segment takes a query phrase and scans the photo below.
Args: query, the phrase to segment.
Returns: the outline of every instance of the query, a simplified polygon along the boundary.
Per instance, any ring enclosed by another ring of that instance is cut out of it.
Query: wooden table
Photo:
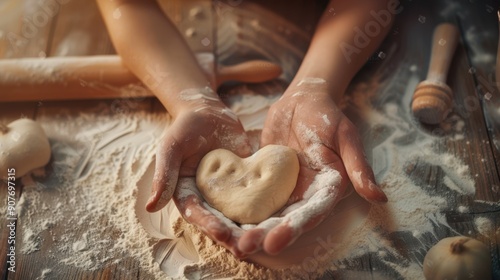
[[[447,18],[459,23],[462,31],[462,42],[455,56],[448,81],[455,93],[454,113],[464,120],[464,138],[458,141],[442,127],[419,127],[424,130],[439,137],[437,148],[440,152],[447,152],[460,158],[469,166],[476,185],[476,194],[471,196],[463,195],[448,196],[451,205],[467,206],[468,211],[451,210],[445,214],[450,228],[439,228],[436,238],[443,238],[457,233],[478,238],[489,246],[496,269],[494,277],[500,279],[499,261],[500,251],[500,137],[500,93],[494,82],[494,60],[474,60],[474,55],[483,54],[495,56],[498,35],[496,13],[497,5],[493,0],[463,4],[467,9],[453,10],[453,6],[446,1],[402,1],[403,10],[387,39],[354,81],[352,88],[376,75],[398,75],[397,71],[391,72],[404,62],[409,62],[421,69],[426,69],[429,57],[429,43],[433,27]],[[82,55],[113,54],[114,50],[94,1],[75,0],[59,1],[53,14],[47,13],[34,18],[42,9],[38,0],[8,0],[0,3],[0,58],[39,57]],[[57,115],[62,110],[72,110],[76,114],[84,112],[102,102],[111,107],[113,100],[97,101],[44,101],[42,96],[39,101],[0,104],[0,121],[9,122],[21,117],[40,119]],[[17,262],[18,270],[14,273],[8,272],[6,258],[8,233],[3,227],[8,223],[3,215],[0,220],[2,230],[0,234],[0,277],[7,279],[35,279],[52,261],[44,258],[43,249],[28,255],[18,255]],[[128,259],[120,266],[110,264],[97,271],[68,270],[57,274],[65,279],[142,279],[140,270],[133,259]],[[352,271],[366,271],[364,279],[378,279],[381,274],[371,274],[372,271],[383,271],[387,269],[375,254],[362,257],[345,269],[327,272],[322,279],[354,277]],[[443,181],[444,172],[439,166],[417,163],[408,170],[410,177],[434,188],[436,193],[444,192]],[[422,262],[425,251],[412,237],[402,233],[390,237],[399,250],[407,255],[408,259]],[[300,26],[306,38],[314,26],[314,11],[305,16],[301,9],[279,9],[288,1],[277,1],[271,9],[282,10],[286,17]],[[206,47],[197,36],[189,38],[191,47],[197,51],[214,51],[222,64],[237,61],[237,48],[221,50]],[[183,32],[189,27],[183,20],[189,2],[175,1],[163,1],[162,5],[177,23]],[[487,238],[478,233],[473,221],[479,217],[485,217],[493,221],[496,234],[494,238]],[[127,109],[148,112],[164,112],[163,108],[155,98],[136,100],[136,106]],[[229,5],[235,1],[215,1],[218,6],[211,15],[218,22],[223,22],[223,14],[239,7]],[[374,97],[371,103],[381,107],[388,102],[401,102],[402,94],[395,91],[388,95]],[[27,24],[24,18],[38,21],[34,31],[27,36],[21,32]],[[214,34],[208,29],[201,33],[207,38],[222,38],[215,27]],[[0,196],[2,200],[7,196],[5,185],[0,183]],[[383,278],[392,279],[402,278],[388,271]],[[17,201],[22,195],[22,186],[16,189]],[[21,5],[34,7],[27,15]],[[297,48],[303,52],[308,44],[298,44]],[[368,153],[372,147],[369,139],[366,145]],[[17,225],[17,231],[23,231],[23,223]],[[405,81],[401,81],[401,91],[406,87]],[[425,74],[422,70],[419,74],[422,80]],[[124,268],[128,270],[128,274],[121,274]],[[351,118],[356,122],[356,112]],[[302,3],[304,9],[311,6]],[[304,39],[301,32],[297,37]]]

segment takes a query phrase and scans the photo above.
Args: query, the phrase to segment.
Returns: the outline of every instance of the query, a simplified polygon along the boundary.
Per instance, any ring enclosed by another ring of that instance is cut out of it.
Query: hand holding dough
[[[201,161],[196,174],[196,182],[202,195],[209,204],[220,211],[227,217],[236,222],[247,224],[259,223],[269,217],[285,205],[295,187],[299,170],[299,162],[296,152],[289,147],[277,145],[267,145],[248,158],[242,159],[228,150],[218,149],[210,152]]]
[[[49,142],[41,126],[34,121],[27,119],[20,119],[11,123],[6,127],[0,130],[0,168],[3,180],[7,174],[7,169],[15,168],[15,173],[17,178],[21,177],[33,170],[42,167],[48,163],[50,159],[51,151]]]

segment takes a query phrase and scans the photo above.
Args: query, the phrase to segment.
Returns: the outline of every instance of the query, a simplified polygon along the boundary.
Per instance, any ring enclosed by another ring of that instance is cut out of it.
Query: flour
[[[444,184],[450,189],[462,194],[468,194],[470,195],[475,193],[475,189],[476,188],[465,185],[462,186],[464,187],[459,187],[459,184],[455,183],[450,177],[446,176],[444,178]]]
[[[356,218],[342,218],[355,209],[347,207],[348,211],[342,212],[345,205],[342,200],[334,211],[338,216],[320,225],[317,230],[310,232],[313,239],[311,243],[306,243],[307,237],[298,238],[296,247],[292,245],[289,252],[274,258],[259,255],[252,257],[253,261],[264,266],[259,266],[238,260],[201,233],[195,227],[184,222],[172,207],[162,214],[163,227],[160,231],[171,232],[168,238],[174,238],[170,242],[175,242],[177,250],[188,250],[197,252],[198,259],[184,259],[178,269],[174,269],[175,260],[168,256],[156,259],[164,264],[161,268],[181,277],[247,277],[279,279],[284,277],[311,278],[319,276],[327,269],[345,269],[348,263],[369,253],[376,253],[380,258],[380,262],[392,268],[394,273],[406,279],[422,279],[421,259],[415,258],[409,259],[398,252],[390,240],[385,237],[386,233],[409,232],[417,240],[423,243],[428,234],[436,236],[436,226],[448,227],[444,212],[449,206],[446,198],[430,194],[425,185],[421,185],[407,174],[407,169],[420,162],[441,168],[445,174],[442,181],[442,186],[460,194],[471,195],[475,192],[474,180],[470,177],[467,166],[454,155],[446,153],[437,153],[434,147],[438,139],[416,129],[408,120],[409,110],[395,103],[389,103],[380,111],[374,109],[369,103],[370,92],[354,90],[350,105],[357,107],[372,131],[376,132],[381,127],[385,127],[387,132],[374,148],[369,158],[373,161],[376,177],[390,201],[385,205],[373,205]],[[307,209],[305,201],[296,204],[282,213],[294,229],[301,225],[330,202],[331,197],[324,186],[337,184],[340,179],[336,170],[319,174],[304,198],[316,200]],[[262,114],[270,108],[262,97],[245,97],[231,105],[238,115],[242,114],[250,116],[254,113]],[[322,160],[314,143],[306,153],[311,160],[311,164],[322,165]],[[403,99],[407,100],[418,80],[413,76],[415,71],[410,71],[409,81]],[[328,240],[324,255],[319,258],[310,259],[317,250],[318,240]],[[274,217],[257,226],[268,231],[284,220]],[[317,136],[310,128],[301,127],[301,133],[312,143],[318,142]],[[179,240],[190,239],[193,244],[184,249],[179,244]],[[464,131],[464,125],[457,119],[454,126],[456,131]],[[352,191],[345,203],[354,207],[360,207],[349,201],[353,196]],[[255,225],[242,225],[243,229],[255,228]],[[230,226],[230,221],[216,213]],[[245,106],[241,100],[254,103]],[[339,227],[339,221],[344,221],[345,225]],[[391,90],[390,84],[387,90]]]
[[[297,86],[308,85],[317,85],[326,84],[326,82],[325,80],[321,78],[307,77],[298,82]]]
[[[484,47],[480,43],[487,38],[495,38],[495,35],[492,30],[483,29],[478,31],[478,27],[474,26],[470,26],[465,33],[465,38],[469,44],[472,50],[472,55],[471,59],[474,65],[487,65],[494,64],[495,60],[495,55],[488,52],[484,51]]]
[[[329,120],[327,115],[326,114],[322,116],[322,118],[326,125],[331,125],[331,121]]]
[[[116,8],[113,12],[113,18],[118,20],[119,19],[121,18],[122,14],[120,8]]]
[[[459,211],[457,212],[463,213],[467,213],[469,210],[470,209],[466,206],[460,205],[462,206],[459,206],[457,210]]]
[[[419,240],[428,233],[434,233],[436,225],[447,225],[443,212],[449,208],[446,198],[430,195],[428,186],[420,184],[406,173],[406,168],[421,161],[443,170],[444,176],[441,184],[437,186],[462,195],[474,194],[475,186],[467,167],[456,155],[439,153],[435,149],[436,138],[424,135],[408,121],[407,102],[388,101],[383,110],[376,110],[369,102],[369,94],[356,92],[353,97],[353,104],[372,132],[368,137],[372,140],[376,130],[381,129],[383,136],[377,137],[378,145],[367,149],[373,167],[378,181],[388,196],[389,202],[384,206],[373,206],[347,238],[342,238],[333,251],[318,258],[307,258],[295,265],[273,270],[248,262],[239,261],[196,229],[179,218],[172,221],[176,239],[158,241],[148,237],[135,217],[136,183],[142,178],[146,168],[152,160],[159,136],[165,124],[169,122],[168,117],[134,114],[130,117],[103,114],[100,109],[87,115],[72,116],[68,114],[44,120],[52,142],[54,171],[47,180],[24,189],[18,208],[23,254],[35,253],[45,245],[53,243],[52,252],[43,252],[50,258],[61,260],[62,265],[93,271],[114,262],[120,263],[120,257],[136,259],[144,269],[159,279],[166,275],[190,278],[271,278],[282,279],[315,277],[327,268],[346,269],[355,258],[375,252],[382,261],[403,279],[422,279],[420,263],[415,259],[409,260],[394,248],[387,235],[403,231]],[[242,100],[233,104],[231,108],[239,117],[247,131],[261,129],[269,106],[278,99],[255,95],[243,94]],[[84,54],[91,39],[74,31],[54,53],[61,55],[69,53]],[[158,265],[153,263],[153,244],[173,243],[171,255],[156,258],[166,262]],[[487,237],[492,227],[491,219],[475,218],[475,226],[479,233]],[[404,81],[409,92],[416,78],[406,75],[404,69],[395,69],[395,79]],[[472,28],[465,32],[469,42],[481,42],[477,36],[492,38],[491,34]],[[473,62],[490,62],[495,58],[473,46]],[[42,71],[59,81],[58,70],[49,65],[43,69],[32,69],[33,65],[26,65],[30,72]],[[291,51],[277,46],[271,53],[273,57],[279,57],[276,52],[304,54],[300,48],[292,44]],[[468,11],[456,6],[451,6],[442,13],[447,17]],[[40,279],[57,278],[57,268],[42,270]],[[251,19],[251,24],[265,29],[272,35],[265,19]],[[297,61],[285,54],[289,61],[284,74],[290,76]],[[323,178],[316,178],[318,187],[335,178],[335,174],[324,174]],[[347,230],[334,219],[330,231]],[[460,132],[453,140],[463,140],[463,127],[459,121],[456,129]],[[117,9],[112,15],[118,20],[121,16],[121,12]],[[260,48],[260,42],[241,42]],[[459,206],[459,212],[469,211],[466,206]],[[172,261],[188,258],[182,265]],[[197,18],[199,13],[191,10],[189,15]],[[271,228],[276,220],[271,220],[265,227]],[[308,218],[304,214],[291,220]],[[236,15],[236,11],[225,14],[229,17]],[[157,272],[158,266],[167,272]],[[388,86],[387,91],[398,89]],[[282,39],[281,47],[288,43]],[[406,91],[403,100],[409,96]],[[161,221],[166,223],[164,214]],[[69,42],[78,42],[77,46]]]
[[[61,41],[53,51],[53,56],[61,57],[61,59],[65,59],[64,56],[87,56],[95,39],[90,35],[90,33],[80,29],[75,28],[64,36]],[[58,69],[60,72],[65,67]],[[88,58],[93,59],[93,56]]]
[[[41,280],[50,279],[48,278],[50,274],[52,271],[52,269],[46,268],[47,269],[43,269],[41,275],[35,279],[37,280]]]
[[[47,257],[59,260],[59,265],[88,270],[96,270],[113,263],[119,264],[123,259],[135,259],[144,271],[156,279],[171,277],[195,279],[204,278],[304,279],[319,277],[327,269],[344,271],[357,262],[356,258],[374,254],[395,276],[390,278],[422,279],[421,258],[412,258],[397,250],[388,236],[406,232],[422,244],[426,235],[436,235],[436,226],[448,227],[444,213],[450,208],[445,197],[435,196],[430,190],[433,186],[463,195],[472,195],[475,191],[475,182],[462,160],[453,154],[439,152],[436,147],[439,138],[426,134],[412,122],[408,104],[414,89],[419,80],[417,66],[404,64],[394,71],[394,75],[382,85],[366,83],[354,85],[347,107],[357,112],[356,118],[365,123],[367,156],[371,162],[377,179],[389,200],[386,205],[368,205],[352,191],[338,203],[331,215],[313,231],[306,233],[284,253],[274,258],[260,254],[247,261],[240,261],[193,226],[184,221],[172,203],[157,213],[142,213],[145,202],[141,196],[149,197],[153,173],[151,167],[161,133],[171,120],[168,116],[132,112],[126,115],[118,115],[103,106],[90,113],[75,116],[70,113],[41,118],[53,149],[52,173],[44,182],[25,187],[18,208],[20,229],[23,242],[22,253],[34,253],[50,241],[51,249]],[[240,86],[237,93],[241,98],[230,105],[247,131],[255,131],[257,140],[268,110],[281,95],[262,96]],[[317,201],[306,211],[292,211],[306,205],[299,203],[285,212],[293,226],[300,224],[317,211],[329,203],[330,196],[324,185],[337,185],[340,178],[336,170],[324,170],[315,179],[313,186],[303,197]],[[419,164],[426,164],[441,170],[445,174],[437,186],[424,185],[407,171]],[[297,59],[287,55],[281,63],[286,72],[284,76],[290,78],[298,65]],[[492,230],[492,221],[477,217],[475,224],[478,231],[485,236]],[[463,120],[459,119],[450,128],[458,133],[453,141],[460,141],[466,133]],[[181,94],[181,99],[188,101],[211,99],[213,94]],[[33,65],[26,65],[27,70],[43,71],[58,79],[57,69],[49,65],[42,69],[32,69]],[[307,152],[314,164],[323,164],[315,146]],[[57,278],[58,268],[43,270],[40,278]],[[285,52],[301,57],[304,50],[291,44]],[[275,217],[258,226],[269,229],[282,221]],[[182,198],[198,190],[191,185],[180,190]],[[301,131],[312,141],[316,140],[313,131],[304,126]],[[298,85],[325,83],[320,79],[301,80]],[[263,19],[252,19],[253,25],[268,29]],[[402,92],[401,100],[383,99],[395,96],[391,91]],[[372,100],[385,101],[383,107],[373,105]],[[458,212],[468,212],[467,206],[459,206]],[[228,52],[220,54],[220,60],[232,54]],[[324,124],[331,125],[331,120],[323,117]],[[242,225],[243,229],[255,228],[255,225]],[[383,62],[391,61],[389,52]],[[250,47],[257,48],[257,43],[248,43]],[[375,271],[374,276],[388,277]],[[276,57],[275,52],[281,48],[275,48],[270,53]],[[55,50],[59,55],[66,50]],[[236,9],[229,17],[237,15]],[[280,44],[289,45],[285,39]]]
[[[493,72],[495,67],[495,56],[491,51],[486,42],[490,42],[492,38],[497,38],[497,29],[493,28],[488,28],[487,25],[482,25],[471,20],[479,16],[472,13],[479,13],[481,17],[494,17],[494,7],[483,3],[484,8],[476,9],[478,8],[474,6],[478,3],[468,2],[462,2],[450,0],[446,0],[441,3],[441,9],[440,16],[444,18],[447,21],[459,20],[462,26],[467,28],[464,33],[465,40],[469,49],[470,58],[473,65],[484,69],[488,72]]]
[[[86,250],[88,246],[87,241],[87,237],[88,233],[84,233],[82,237],[83,238],[79,240],[74,242],[72,246],[73,251],[76,253]]]
[[[249,89],[245,86],[242,86],[235,89],[232,93],[234,95],[238,94],[239,98],[238,100],[231,103],[230,108],[238,117],[246,131],[262,130],[267,113],[270,107],[281,95],[276,93],[268,96],[259,95]]]
[[[493,222],[489,219],[484,217],[479,217],[474,220],[474,221],[476,228],[480,234],[486,237],[490,237],[493,238],[495,233]]]
[[[290,227],[296,231],[300,230],[308,221],[322,213],[323,213],[333,204],[340,194],[338,188],[340,183],[341,177],[338,171],[331,169],[325,169],[317,174],[310,186],[304,194],[304,198],[307,202],[285,216],[285,219]]]
[[[21,253],[26,254],[28,254],[39,250],[41,243],[41,239],[33,230],[28,228],[23,233],[23,241],[22,246]]]
[[[143,269],[157,278],[165,277],[158,267],[173,277],[236,277],[275,278],[292,277],[303,278],[320,276],[326,269],[340,269],[356,258],[373,252],[396,273],[409,279],[418,279],[421,273],[419,260],[407,260],[382,233],[409,232],[419,241],[427,234],[435,234],[436,225],[448,226],[443,211],[449,207],[445,198],[429,194],[426,186],[420,185],[407,175],[406,169],[421,161],[441,168],[445,174],[442,184],[451,191],[471,195],[475,188],[467,168],[460,159],[451,154],[436,153],[434,147],[436,139],[417,130],[404,117],[409,113],[394,103],[388,103],[381,112],[372,108],[366,91],[356,91],[352,94],[351,105],[361,109],[363,119],[373,132],[384,126],[385,132],[382,139],[368,156],[372,163],[378,181],[387,195],[389,202],[385,205],[376,205],[359,212],[355,218],[349,217],[357,209],[365,209],[362,200],[352,203],[352,194],[337,205],[331,218],[309,236],[310,243],[304,243],[308,236],[297,240],[296,251],[273,259],[259,254],[254,262],[268,265],[274,269],[238,260],[181,218],[173,205],[151,216],[159,218],[158,227],[162,231],[151,236],[167,236],[171,240],[162,240],[159,244],[171,244],[163,247],[150,247],[156,241],[145,232],[146,227],[137,220],[136,209],[142,209],[143,202],[135,199],[138,193],[145,191],[148,197],[151,184],[143,178],[152,178],[153,173],[148,171],[154,156],[159,137],[170,118],[153,114],[133,113],[118,118],[103,108],[98,108],[92,113],[69,117],[65,114],[40,120],[51,140],[53,153],[52,174],[39,184],[26,187],[18,207],[25,253],[34,253],[47,242],[53,242],[53,248],[48,257],[58,259],[60,264],[88,270],[98,269],[105,265],[120,261],[112,257],[117,255],[137,260]],[[243,122],[247,129],[261,129],[269,107],[279,97],[251,94],[247,88],[241,99],[229,105],[239,117],[244,116],[256,121]],[[295,211],[306,204],[300,204],[284,213],[292,224],[300,224],[326,204],[330,196],[321,187],[327,185],[336,185],[339,179],[338,172],[325,170],[316,177],[313,187],[304,197],[318,200],[309,211]],[[310,258],[318,248],[318,239],[327,242],[320,258]],[[259,227],[270,229],[282,220],[273,218]],[[305,126],[302,131],[312,142],[317,141],[316,135]],[[315,164],[322,164],[314,148],[307,152],[315,160]],[[58,192],[58,201],[49,199],[51,192]],[[408,88],[416,84],[410,76]],[[327,234],[319,239],[315,234]],[[302,258],[290,260],[286,256]],[[155,264],[153,257],[162,264]],[[67,227],[76,223],[79,227]],[[58,271],[52,270],[50,277]],[[246,224],[245,229],[254,227]]]
[[[204,100],[219,101],[219,99],[211,88],[207,87],[203,88],[186,89],[179,93],[179,99],[185,101],[192,101],[197,100],[201,101]]]
[[[232,120],[237,121],[238,121],[238,118],[236,114],[231,110],[225,108],[221,110],[222,114],[229,116]]]
[[[165,125],[170,122],[170,118],[164,115],[133,113],[118,116],[108,109],[99,106],[92,112],[71,117],[71,122],[67,121],[69,116],[63,114],[39,119],[52,142],[53,157],[52,166],[53,172],[40,184],[27,185],[18,204],[20,235],[23,239],[21,252],[25,254],[35,253],[47,243],[51,243],[51,252],[43,252],[50,258],[58,260],[59,264],[87,270],[96,270],[114,262],[120,262],[121,258],[133,258],[144,271],[158,279],[162,277],[153,259],[150,246],[152,239],[144,232],[135,215],[135,207],[136,183],[154,157],[156,145]],[[51,272],[56,278],[57,270]]]

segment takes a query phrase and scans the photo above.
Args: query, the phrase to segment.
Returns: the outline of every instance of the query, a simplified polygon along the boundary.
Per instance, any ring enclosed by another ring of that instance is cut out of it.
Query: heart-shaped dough
[[[50,145],[42,127],[34,121],[27,119],[19,119],[9,124],[4,131],[0,131],[0,169],[3,173],[2,177],[6,175],[7,168],[15,168],[15,173],[17,178],[21,177],[33,170],[44,166],[49,162],[51,153]]]
[[[295,187],[299,171],[299,162],[296,152],[289,147],[277,145],[268,145],[258,151],[254,155],[243,159],[237,156],[230,151],[223,149],[218,149],[210,152],[201,161],[197,171],[196,180],[200,192],[209,204],[220,211],[227,217],[236,222],[244,224],[253,224],[258,223],[268,218],[286,204]]]

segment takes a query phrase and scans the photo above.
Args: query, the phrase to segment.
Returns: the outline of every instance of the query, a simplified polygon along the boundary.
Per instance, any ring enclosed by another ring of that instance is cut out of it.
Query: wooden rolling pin
[[[52,100],[90,99],[120,98],[154,96],[123,64],[120,57],[115,55],[108,56],[68,57],[10,59],[0,60],[0,102],[27,101]],[[281,73],[281,67],[271,62],[255,60],[231,66],[220,66],[216,75],[216,82],[217,86],[224,82],[232,80],[251,83],[267,81],[278,77]]]
[[[412,101],[412,110],[415,117],[423,123],[430,124],[437,124],[444,120],[451,110],[452,106],[453,94],[451,89],[446,83],[447,76],[456,47],[458,43],[459,35],[458,29],[455,25],[448,23],[444,23],[437,26],[434,31],[431,56],[427,78],[416,86]]]

